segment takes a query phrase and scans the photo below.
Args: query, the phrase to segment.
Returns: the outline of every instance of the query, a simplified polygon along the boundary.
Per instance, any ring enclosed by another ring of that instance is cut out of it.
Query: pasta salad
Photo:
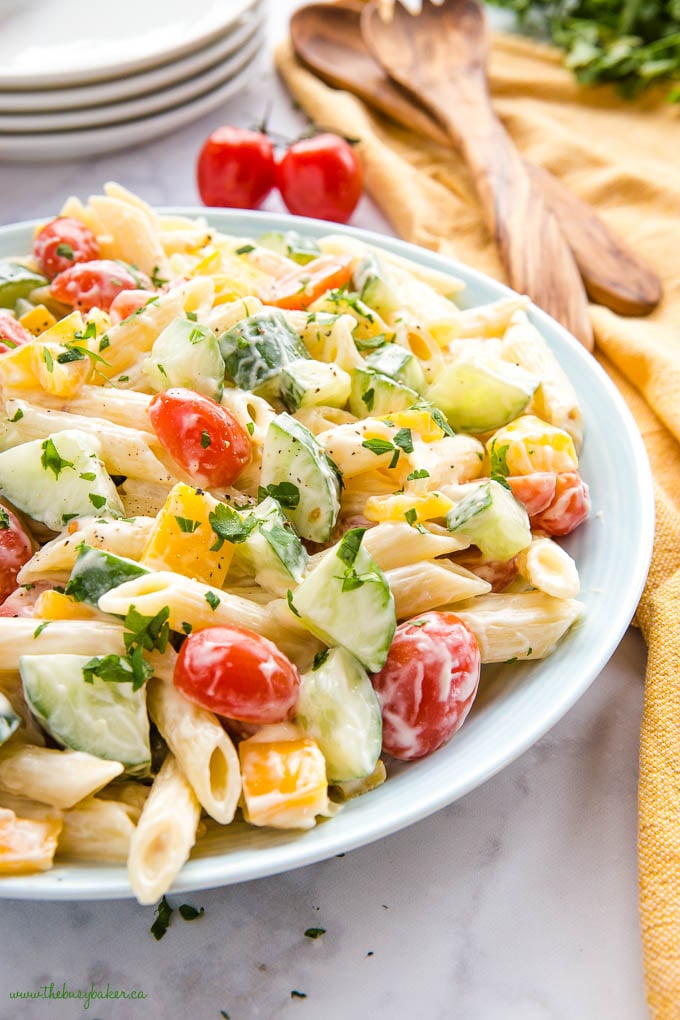
[[[387,780],[391,761],[422,759],[451,739],[471,709],[484,663],[544,658],[581,615],[577,566],[558,541],[589,515],[588,488],[577,471],[583,419],[572,386],[526,313],[528,300],[516,295],[473,310],[458,307],[459,281],[342,234],[313,238],[292,231],[247,238],[224,235],[200,219],[161,214],[113,183],[86,203],[70,198],[59,216],[36,229],[33,251],[0,262],[0,646],[0,876],[46,871],[58,857],[126,863],[132,888],[140,903],[154,903],[168,888],[208,828],[241,818],[251,825],[306,830]]]

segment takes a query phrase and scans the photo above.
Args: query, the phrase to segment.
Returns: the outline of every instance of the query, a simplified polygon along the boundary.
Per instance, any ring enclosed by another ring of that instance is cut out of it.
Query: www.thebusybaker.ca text
[[[54,981],[35,990],[18,990],[9,992],[9,999],[79,1000],[85,1010],[89,1009],[91,1001],[113,999],[137,999],[141,1000],[147,998],[147,993],[141,990],[112,989],[108,982],[105,991],[92,983],[89,989],[70,989],[65,981],[61,987],[55,987]]]

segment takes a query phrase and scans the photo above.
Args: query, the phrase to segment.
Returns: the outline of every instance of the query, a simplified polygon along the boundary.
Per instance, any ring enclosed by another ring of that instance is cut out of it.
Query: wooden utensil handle
[[[592,349],[593,339],[585,290],[572,253],[556,220],[549,210],[539,189],[533,186],[526,164],[488,104],[475,100],[480,92],[480,83],[471,83],[473,87],[469,98],[461,88],[449,93],[449,102],[456,101],[455,124],[450,121],[443,102],[439,109],[450,135],[461,148],[474,176],[478,194],[487,225],[495,241],[510,284],[515,290],[529,295],[535,303],[568,328],[588,349]]]

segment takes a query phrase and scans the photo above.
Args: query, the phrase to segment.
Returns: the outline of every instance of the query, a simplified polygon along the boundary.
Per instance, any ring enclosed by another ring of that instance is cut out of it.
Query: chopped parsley
[[[362,394],[362,400],[366,407],[369,412],[373,410],[375,395],[375,389],[371,387]]]
[[[184,633],[188,636],[192,632],[193,628],[191,623],[184,621],[181,626]]]
[[[7,511],[4,507],[0,507],[0,530],[6,530],[10,528],[10,519],[9,515]]]
[[[129,654],[137,648],[152,651],[156,648],[161,654],[165,651],[168,643],[170,630],[169,625],[170,607],[165,605],[155,616],[147,616],[140,614],[132,604],[129,609],[124,621],[125,632],[123,636],[126,650]]]
[[[209,590],[204,595],[205,599],[211,608],[213,612],[215,611],[220,604],[220,598],[213,592]]]
[[[99,349],[98,347],[100,353],[106,349],[110,346],[110,340],[108,336],[104,335],[101,339],[99,343]]]
[[[53,440],[49,437],[41,445],[42,452],[41,457],[41,464],[44,470],[51,470],[57,480],[64,469],[74,467],[74,463],[66,460],[62,458]]]
[[[192,921],[205,915],[205,907],[196,908],[189,904],[181,904],[178,909],[179,912],[182,918],[187,921]]]
[[[54,364],[53,358],[51,353],[47,347],[44,347],[42,353],[43,360],[45,363],[49,372],[53,372]]]
[[[262,502],[268,495],[277,500],[282,507],[290,509],[294,509],[299,505],[300,499],[300,490],[298,486],[290,482],[282,482],[279,484],[270,484],[265,487],[259,485],[258,492],[258,502]]]
[[[404,517],[408,524],[413,527],[422,534],[426,534],[426,530],[422,524],[418,520],[417,510],[413,507],[404,512]]]
[[[416,469],[406,476],[406,481],[418,480],[430,477],[430,475],[428,471],[424,469]]]
[[[97,509],[101,509],[106,503],[106,496],[94,493],[89,493],[88,498],[91,504]]]
[[[319,669],[326,661],[330,653],[327,648],[316,653],[313,660],[312,666],[312,670],[315,671]]]
[[[498,480],[499,477],[504,479],[508,477],[510,473],[507,463],[507,454],[510,444],[498,445],[495,439],[491,442],[490,453],[490,476]]]
[[[224,504],[219,504],[209,513],[208,518],[211,528],[217,537],[215,543],[211,547],[211,551],[219,551],[226,540],[233,544],[242,544],[257,525],[257,519],[251,515],[245,518],[234,509]]]
[[[153,667],[148,663],[144,661],[141,655],[141,648],[137,648],[133,654],[128,656],[120,656],[112,654],[101,657],[94,657],[84,664],[82,671],[85,682],[92,684],[95,678],[101,681],[119,683],[132,683],[132,690],[136,692],[153,674]]]
[[[292,590],[288,589],[286,594],[288,606],[291,611],[296,617],[300,618],[300,613],[294,605],[293,600],[293,595]]]
[[[155,264],[150,278],[152,283],[155,287],[159,288],[163,286],[168,283],[168,279],[160,277],[159,272],[159,266]]]
[[[345,592],[355,590],[370,581],[381,581],[381,575],[373,571],[362,574],[357,573],[354,566],[365,532],[366,528],[354,528],[345,533],[336,553],[337,557],[345,564],[345,572],[341,579],[342,583],[341,591]]]
[[[63,242],[58,244],[55,250],[55,254],[58,256],[63,257],[73,262],[74,256],[74,251],[72,246]]]
[[[33,634],[33,638],[36,639],[45,629],[51,621],[45,621],[37,626]]]
[[[78,476],[82,479],[88,481],[94,481],[96,478],[96,474],[93,472],[84,472]]]
[[[195,533],[200,526],[202,522],[192,519],[175,515],[175,520],[181,532],[191,534]]]
[[[255,426],[254,422],[250,421],[246,423],[246,429],[251,437],[254,434]]]
[[[394,444],[391,441],[377,438],[362,441],[362,446],[378,456],[395,450]]]
[[[21,408],[18,408],[12,418],[8,419],[10,423],[15,423],[19,421],[24,417],[24,413]]]
[[[247,254],[255,250],[255,245],[249,243],[243,245],[235,250],[235,254],[240,255]]]
[[[185,313],[186,318],[190,321],[195,322],[199,321],[198,320],[198,316],[196,312],[194,311],[190,311]]]
[[[305,999],[308,994],[295,989],[291,990],[291,998]]]
[[[172,915],[174,911],[170,906],[165,896],[163,896],[160,901],[157,907],[155,919],[149,931],[158,942],[166,933],[170,924]]]
[[[207,335],[207,330],[200,326],[196,326],[190,331],[188,339],[191,344],[195,345],[206,339]]]
[[[211,444],[211,439],[209,433],[205,429],[202,431],[200,443],[202,448],[204,449],[208,448]]]
[[[326,929],[321,927],[311,927],[306,929],[304,933],[305,937],[315,940],[321,937],[326,933]]]

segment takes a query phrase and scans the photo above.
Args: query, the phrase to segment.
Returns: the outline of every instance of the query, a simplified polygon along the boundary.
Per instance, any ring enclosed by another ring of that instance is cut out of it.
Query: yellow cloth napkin
[[[599,356],[623,392],[643,433],[655,477],[658,520],[652,568],[636,615],[649,650],[640,760],[639,827],[640,908],[648,1001],[654,1020],[680,1019],[680,176],[680,108],[668,105],[659,91],[631,103],[620,100],[610,88],[582,89],[562,66],[556,50],[517,37],[495,36],[492,48],[489,79],[496,109],[522,152],[560,177],[579,196],[595,205],[609,225],[648,261],[663,278],[665,298],[650,318],[622,318],[599,306],[590,306]],[[370,113],[362,103],[347,93],[328,88],[296,62],[288,42],[277,49],[276,64],[293,95],[316,123],[342,134],[359,137],[367,189],[403,238],[460,259],[498,278],[503,278],[496,252],[481,219],[470,176],[452,152]]]

